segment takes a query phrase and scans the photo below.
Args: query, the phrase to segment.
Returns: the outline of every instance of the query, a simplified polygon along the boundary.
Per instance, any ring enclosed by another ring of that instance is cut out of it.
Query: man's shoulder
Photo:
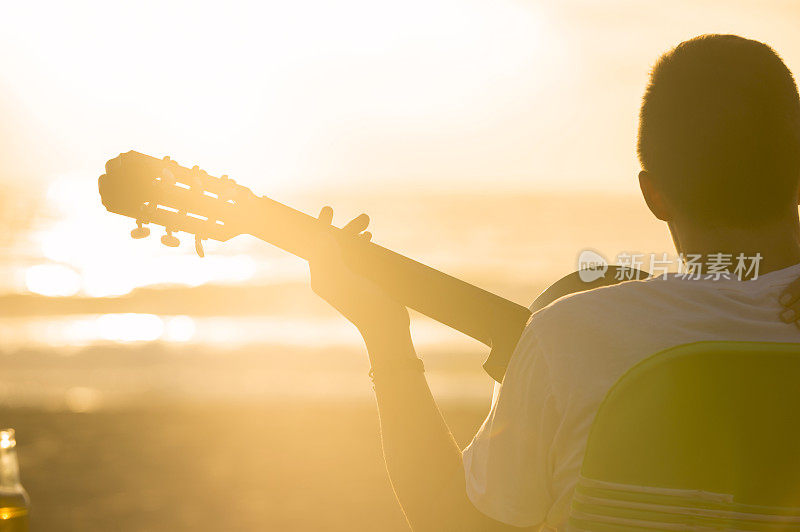
[[[575,319],[584,316],[596,317],[600,311],[611,310],[614,314],[625,311],[629,305],[636,303],[640,305],[642,300],[646,300],[661,288],[656,280],[632,280],[567,295],[560,298],[535,313],[530,323],[542,324],[551,322],[555,320],[559,321],[565,318]]]
[[[631,354],[648,351],[641,348],[664,334],[659,330],[665,310],[679,306],[680,296],[670,297],[668,283],[655,280],[634,280],[564,296],[533,314],[520,342],[516,357],[516,366],[522,366],[535,360],[542,360],[553,382],[563,390],[573,390],[577,386],[583,389],[583,393],[600,397],[621,371],[632,363]]]
[[[533,314],[524,334],[545,350],[555,350],[561,352],[571,346],[576,348],[584,346],[587,342],[602,343],[606,340],[617,342],[622,337],[631,338],[638,334],[647,334],[660,325],[664,316],[671,315],[685,305],[688,294],[668,281],[650,279],[625,281],[617,284],[568,295],[557,300]]]

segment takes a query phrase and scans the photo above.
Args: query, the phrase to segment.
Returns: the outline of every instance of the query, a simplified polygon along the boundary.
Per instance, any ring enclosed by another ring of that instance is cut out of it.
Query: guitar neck
[[[224,176],[217,179],[196,167],[188,169],[167,158],[158,159],[132,150],[106,162],[106,174],[99,176],[98,185],[102,201],[108,211],[136,219],[139,227],[131,233],[134,238],[142,238],[150,232],[141,226],[152,222],[164,226],[169,234],[161,240],[169,246],[177,242],[169,237],[170,231],[184,231],[196,235],[199,254],[202,238],[226,240],[238,234],[247,233],[307,260],[314,255],[315,247],[327,230],[338,238],[345,261],[356,272],[373,281],[399,302],[491,347],[491,351],[484,368],[496,380],[501,381],[507,364],[531,313],[529,309],[375,244],[361,240],[329,225],[323,225],[315,218],[268,198],[255,196],[251,191]]]
[[[240,212],[238,218],[242,231],[307,260],[313,255],[314,247],[324,231],[333,231],[339,239],[344,259],[350,268],[377,284],[400,303],[473,338],[492,348],[491,360],[508,360],[530,315],[529,309],[371,242],[360,241],[337,228],[323,225],[315,218],[268,198],[254,198],[249,201],[239,202]],[[501,380],[504,369],[484,367],[495,380]]]
[[[399,302],[471,337],[491,347],[491,351],[483,366],[489,375],[501,382],[512,353],[531,314],[529,309],[375,244],[361,240],[334,227],[321,224],[317,219],[270,199],[257,197],[248,189],[223,176],[218,179],[197,168],[182,167],[168,158],[158,159],[133,150],[109,160],[98,182],[102,203],[109,211],[136,219],[137,227],[130,235],[141,239],[150,233],[142,224],[154,223],[166,227],[167,233],[161,242],[171,246],[178,245],[170,231],[184,231],[195,235],[198,253],[202,255],[202,239],[226,240],[238,234],[248,233],[307,260],[314,255],[315,247],[326,232],[338,238],[346,262],[356,272],[373,281]],[[550,287],[537,298],[532,308],[537,310],[565,295],[615,283],[626,278],[646,278],[641,272],[611,265],[595,281],[585,282],[579,272],[568,275]]]

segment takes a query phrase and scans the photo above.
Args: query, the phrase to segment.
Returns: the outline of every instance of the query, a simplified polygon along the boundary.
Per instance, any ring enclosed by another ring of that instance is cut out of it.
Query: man
[[[642,194],[653,215],[667,223],[679,254],[696,257],[695,265],[720,270],[719,256],[732,257],[720,275],[666,275],[643,281],[631,281],[566,297],[535,313],[521,338],[488,418],[462,456],[430,393],[411,341],[407,310],[344,266],[332,241],[311,264],[313,288],[358,327],[365,340],[373,370],[386,464],[397,496],[414,530],[474,530],[563,529],[578,476],[590,425],[606,392],[625,371],[642,359],[671,346],[702,340],[800,341],[793,307],[782,313],[778,301],[783,290],[800,275],[800,226],[797,207],[800,184],[800,101],[792,75],[774,51],[765,44],[731,35],[706,35],[684,42],[663,56],[655,66],[641,106],[638,151],[643,170],[638,174]],[[735,271],[736,257],[760,257],[759,271]],[[366,215],[351,221],[345,229],[368,240]],[[332,211],[326,207],[319,216],[322,223],[331,223]],[[781,301],[798,306],[789,294]]]

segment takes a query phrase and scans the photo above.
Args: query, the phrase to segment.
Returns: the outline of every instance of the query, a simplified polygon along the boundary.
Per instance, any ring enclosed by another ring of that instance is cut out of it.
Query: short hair
[[[800,177],[800,100],[793,76],[776,52],[766,44],[736,35],[701,35],[680,44],[662,56],[654,66],[641,105],[637,151],[643,169],[652,175],[660,189],[682,214],[698,222],[739,226],[768,221],[786,212],[789,200],[795,204]]]

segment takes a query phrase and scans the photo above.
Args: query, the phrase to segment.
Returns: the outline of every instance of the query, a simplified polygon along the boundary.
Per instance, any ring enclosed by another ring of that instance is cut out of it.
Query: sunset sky
[[[157,156],[169,155],[188,166],[196,164],[217,175],[226,173],[261,193],[282,198],[303,192],[388,196],[400,190],[413,194],[558,193],[569,212],[569,197],[601,191],[629,195],[635,202],[637,165],[634,148],[638,106],[649,68],[661,53],[683,40],[702,33],[729,32],[763,40],[774,46],[793,70],[800,69],[799,6],[790,1],[754,2],[529,1],[411,0],[400,2],[341,0],[281,2],[18,2],[4,6],[0,34],[0,184],[5,262],[13,259],[12,287],[59,295],[115,295],[152,282],[234,281],[251,278],[256,268],[249,248],[234,245],[212,261],[190,264],[192,249],[162,250],[157,243],[143,255],[125,236],[132,223],[106,214],[97,200],[96,180],[106,160],[130,148]],[[665,242],[663,230],[650,240],[657,252]]]
[[[90,171],[93,179],[107,158],[132,148],[231,174],[264,190],[304,187],[334,188],[356,183],[372,187],[413,183],[435,188],[462,187],[482,191],[489,187],[635,190],[634,140],[637,108],[649,68],[660,53],[684,39],[708,32],[733,32],[772,43],[793,70],[800,68],[799,8],[793,1],[754,2],[528,1],[414,0],[398,2],[342,0],[281,2],[16,2],[5,6],[0,21],[1,168],[4,181],[27,178],[48,181],[63,173]]]

